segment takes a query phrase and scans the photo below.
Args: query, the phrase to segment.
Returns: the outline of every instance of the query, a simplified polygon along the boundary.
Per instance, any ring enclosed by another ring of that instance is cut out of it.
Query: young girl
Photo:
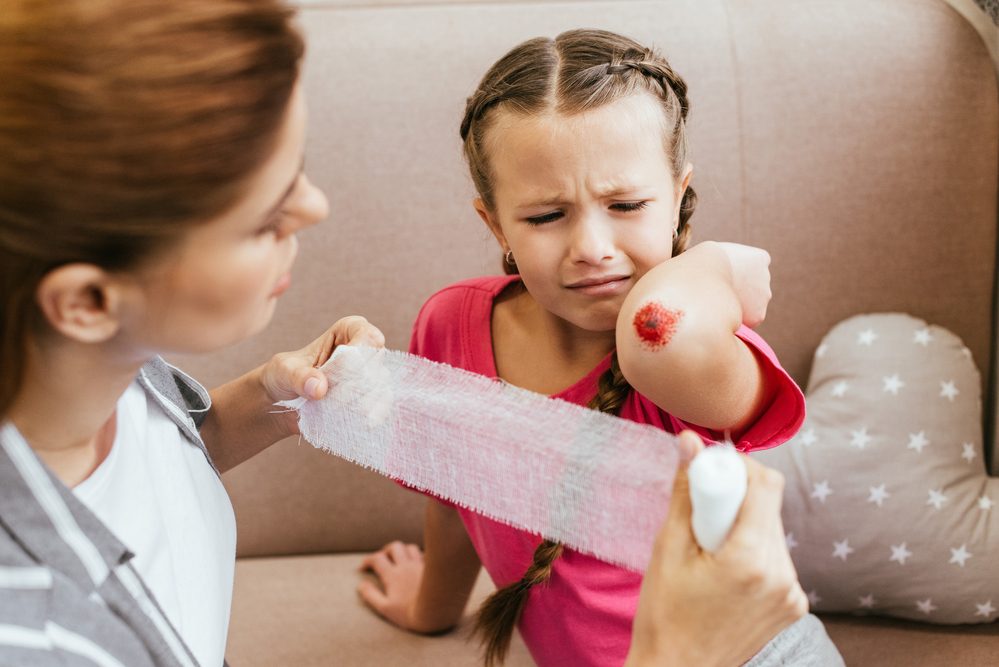
[[[291,10],[270,0],[206,3],[201,0],[62,1],[55,3],[11,0],[0,11],[0,443],[0,665],[222,665],[234,574],[235,520],[218,474],[297,430],[293,417],[272,414],[275,400],[326,394],[327,380],[315,367],[340,343],[381,344],[381,334],[361,318],[344,318],[308,347],[275,359],[209,395],[195,381],[163,362],[158,353],[214,351],[263,329],[289,282],[297,250],[296,233],[326,217],[327,201],[302,173],[305,113],[302,92],[296,83],[303,44],[290,22]]]
[[[489,70],[468,102],[460,131],[477,194],[474,208],[499,242],[507,275],[466,280],[436,293],[424,306],[413,328],[412,353],[676,433],[690,427],[708,441],[729,435],[742,452],[779,445],[795,433],[805,414],[802,394],[752,327],[763,320],[770,295],[767,253],[735,244],[703,243],[687,250],[695,198],[687,154],[686,123],[689,106],[686,84],[660,55],[629,39],[604,31],[570,31],[552,39],[533,39],[514,48]],[[385,587],[363,581],[358,592],[377,611],[400,626],[425,633],[453,626],[462,612],[482,562],[499,589],[484,605],[478,619],[488,666],[504,658],[515,623],[539,667],[621,665],[626,658],[639,591],[640,576],[466,510],[431,500],[426,519],[425,552],[394,543],[364,561]]]

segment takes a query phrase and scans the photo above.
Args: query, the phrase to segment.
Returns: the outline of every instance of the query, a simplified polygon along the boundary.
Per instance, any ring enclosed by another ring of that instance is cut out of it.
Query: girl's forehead
[[[546,135],[557,138],[562,135],[577,136],[630,128],[637,128],[644,132],[651,130],[662,131],[665,123],[665,114],[660,101],[649,93],[640,91],[605,104],[587,109],[573,112],[562,111],[554,104],[537,113],[524,113],[502,106],[497,109],[487,135],[487,140],[500,141],[523,134]]]
[[[487,137],[487,152],[497,193],[510,187],[550,188],[557,182],[585,174],[588,181],[623,185],[661,176],[664,171],[670,172],[663,134],[663,113],[652,96],[644,94],[630,96],[602,106],[575,114],[563,114],[553,110],[538,115],[527,115],[503,110],[498,113]]]

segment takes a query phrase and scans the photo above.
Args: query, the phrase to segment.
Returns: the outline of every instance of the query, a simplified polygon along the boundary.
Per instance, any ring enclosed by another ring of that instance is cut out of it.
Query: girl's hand
[[[394,541],[376,552],[365,557],[361,565],[361,571],[370,572],[378,579],[378,584],[366,577],[358,584],[357,591],[362,600],[375,612],[390,622],[405,629],[420,632],[425,632],[415,622],[415,606],[422,581],[424,569],[423,553],[417,545]]]
[[[772,297],[769,268],[771,259],[769,253],[762,249],[746,245],[724,242],[716,243],[722,249],[730,264],[732,275],[732,285],[742,308],[743,324],[751,328],[755,327],[764,321],[768,305]]]
[[[348,316],[337,321],[321,336],[297,351],[278,353],[262,368],[261,381],[267,396],[274,402],[302,397],[317,400],[325,396],[329,388],[327,379],[318,367],[325,363],[338,345],[355,345],[379,348],[384,347],[384,337],[381,331],[361,316]]]
[[[692,534],[688,479],[685,468],[677,472],[668,516],[655,544],[649,568],[646,573],[634,625],[632,645],[626,667],[669,665],[731,666],[745,663],[786,627],[807,613],[808,606],[787,549],[780,514],[784,478],[747,457],[748,491],[736,523],[722,548],[713,555],[700,549]],[[696,452],[702,446],[697,436],[688,431],[681,435],[681,445],[689,452]]]

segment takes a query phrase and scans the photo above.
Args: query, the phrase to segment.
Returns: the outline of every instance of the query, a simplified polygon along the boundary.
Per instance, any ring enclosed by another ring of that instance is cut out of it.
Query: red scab
[[[640,308],[636,313],[633,320],[633,327],[644,348],[654,351],[658,350],[666,346],[672,338],[683,315],[683,311],[670,309],[655,301],[649,301]]]

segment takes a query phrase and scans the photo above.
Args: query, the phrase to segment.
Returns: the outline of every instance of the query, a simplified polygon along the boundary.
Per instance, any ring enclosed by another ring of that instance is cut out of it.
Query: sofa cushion
[[[895,666],[916,667],[994,667],[999,650],[999,625],[957,626],[931,625],[885,618],[865,618],[841,615],[820,615],[829,635],[850,667],[882,667]]]
[[[343,555],[246,559],[237,560],[234,601],[229,636],[228,660],[236,667],[326,667],[333,664],[342,667],[474,667],[481,664],[475,645],[468,641],[469,619],[465,619],[457,631],[438,637],[423,637],[404,632],[380,620],[359,601],[355,593],[361,554]],[[999,652],[999,625],[964,627],[935,626],[887,619],[863,619],[833,615],[822,619],[848,665],[859,667],[893,665],[916,667],[959,665],[963,667],[992,667]],[[520,638],[516,635],[505,667],[530,667],[534,664]],[[481,576],[468,609],[474,609],[493,588],[487,576]]]
[[[801,432],[785,446],[754,455],[759,461],[783,471],[787,480],[784,517],[791,552],[814,610],[886,615],[938,623],[986,623],[999,618],[999,480],[987,477],[983,454],[980,379],[968,348],[949,331],[901,313],[855,316],[836,326],[819,345],[807,393],[808,415]]]
[[[241,559],[237,563],[227,659],[235,667],[326,667],[330,665],[368,667],[467,667],[481,664],[477,644],[469,640],[470,620],[467,616],[455,631],[441,636],[421,636],[401,630],[380,619],[361,602],[355,591],[360,575],[358,569],[362,554]],[[528,667],[534,664],[519,637],[515,635],[506,667]],[[484,573],[474,590],[469,609],[474,610],[493,588]]]

